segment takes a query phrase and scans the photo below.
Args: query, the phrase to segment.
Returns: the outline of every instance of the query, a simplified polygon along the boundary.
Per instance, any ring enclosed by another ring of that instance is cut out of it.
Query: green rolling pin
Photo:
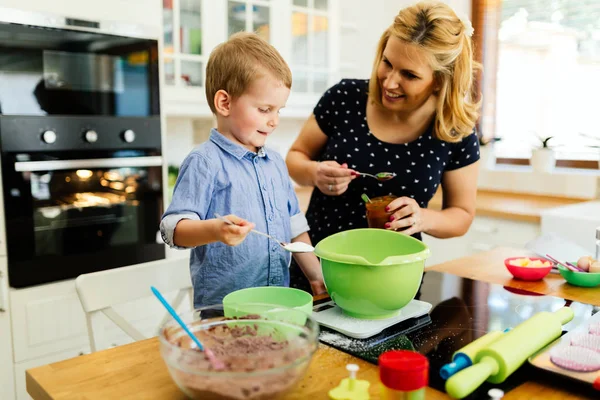
[[[496,384],[502,382],[517,369],[532,355],[542,348],[561,336],[562,326],[572,320],[574,313],[570,308],[564,307],[554,312],[539,312],[476,353],[474,360],[474,365],[462,370],[449,378],[446,382],[446,392],[454,398],[461,399],[467,396],[480,386],[485,381]]]
[[[472,365],[476,355],[479,351],[487,346],[501,337],[504,333],[500,331],[492,331],[470,343],[453,354],[453,362],[446,364],[440,369],[440,376],[445,380],[462,370]]]

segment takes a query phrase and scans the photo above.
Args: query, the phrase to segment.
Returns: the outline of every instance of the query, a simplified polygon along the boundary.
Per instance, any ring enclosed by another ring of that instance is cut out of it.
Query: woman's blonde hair
[[[438,139],[448,142],[458,142],[464,137],[472,133],[479,115],[480,101],[474,101],[473,84],[474,69],[482,67],[473,58],[472,42],[466,27],[449,5],[439,2],[421,2],[412,6],[402,9],[395,18],[394,22],[383,34],[380,39],[369,85],[369,98],[381,106],[381,91],[377,77],[377,70],[389,38],[393,36],[407,43],[415,45],[424,50],[429,55],[431,67],[434,71],[434,78],[438,85],[439,89],[434,132]]]
[[[241,32],[233,35],[225,42],[215,47],[211,53],[206,68],[206,79],[205,88],[207,100],[212,111],[215,115],[214,97],[217,91],[224,90],[234,98],[241,96],[253,81],[257,79],[266,72],[271,73],[275,79],[280,80],[287,88],[291,88],[292,82],[292,76],[289,67],[281,55],[274,47],[254,33]]]

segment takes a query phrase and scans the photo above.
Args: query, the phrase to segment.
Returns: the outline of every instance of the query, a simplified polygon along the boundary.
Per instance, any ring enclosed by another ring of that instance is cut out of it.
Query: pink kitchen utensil
[[[565,263],[561,262],[547,254],[546,253],[546,257],[552,261],[557,264],[563,265],[566,268],[572,271],[577,272],[587,272],[585,271],[573,264],[568,262]]]

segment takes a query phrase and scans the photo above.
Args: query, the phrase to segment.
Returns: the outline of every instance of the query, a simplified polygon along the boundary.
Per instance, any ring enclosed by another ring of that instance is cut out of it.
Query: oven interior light
[[[125,186],[126,185],[122,182],[111,182],[109,186],[111,188],[115,190],[121,191],[124,190]]]
[[[82,180],[86,180],[90,178],[93,174],[94,173],[90,170],[81,169],[83,170],[78,170],[76,171],[76,175]]]

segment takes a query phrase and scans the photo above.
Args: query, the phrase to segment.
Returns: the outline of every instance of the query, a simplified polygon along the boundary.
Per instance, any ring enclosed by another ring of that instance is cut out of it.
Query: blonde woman
[[[476,64],[473,60],[470,23],[460,19],[450,7],[440,2],[426,2],[402,9],[380,39],[370,80],[345,79],[329,89],[321,98],[288,154],[286,161],[291,177],[300,184],[314,187],[307,214],[312,242],[317,243],[323,238],[343,230],[367,227],[362,192],[372,197],[391,194],[399,197],[388,205],[390,210],[399,209],[390,218],[387,229],[398,230],[421,239],[421,232],[440,238],[456,237],[466,233],[474,217],[479,153],[478,141],[473,129],[479,114],[479,104],[472,99],[473,70]],[[396,178],[381,183],[369,177],[357,176],[356,172],[375,173],[384,171],[396,173]],[[440,186],[443,194],[443,209],[439,211],[427,209],[428,203]],[[303,287],[297,269],[292,269],[292,285]]]

